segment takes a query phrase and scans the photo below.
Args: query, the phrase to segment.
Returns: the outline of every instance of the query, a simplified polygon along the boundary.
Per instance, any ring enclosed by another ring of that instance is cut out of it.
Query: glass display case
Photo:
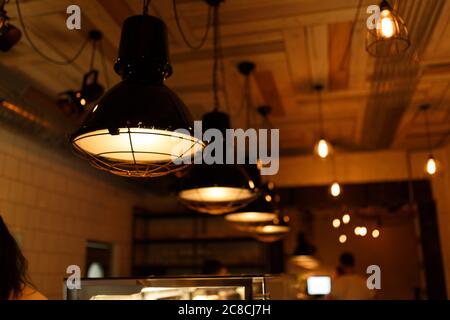
[[[69,289],[65,280],[64,283],[64,298],[67,300],[256,300],[279,299],[286,299],[285,281],[281,277],[273,276],[239,276],[217,277],[203,277],[165,277],[100,279],[81,279],[81,289]]]

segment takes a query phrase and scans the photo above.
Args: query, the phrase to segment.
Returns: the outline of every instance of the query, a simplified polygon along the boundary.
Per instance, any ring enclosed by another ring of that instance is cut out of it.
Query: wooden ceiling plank
[[[306,28],[306,32],[308,47],[308,54],[311,78],[312,85],[318,84],[322,84],[326,89],[328,86],[329,71],[328,44],[328,30],[327,25],[319,25],[315,26],[310,26]]]
[[[273,74],[271,71],[261,70],[256,70],[254,74],[254,78],[260,92],[264,99],[266,104],[270,105],[272,107],[272,111],[271,116],[278,117],[284,116],[285,112]]]
[[[310,91],[312,86],[310,70],[308,67],[309,58],[307,49],[306,30],[303,27],[284,31],[284,36],[288,66],[288,71],[292,80],[294,88],[296,91],[306,92]]]
[[[348,22],[334,23],[328,25],[329,42],[328,46],[329,62],[329,89],[332,90],[348,89],[349,79],[349,68],[351,56],[351,49],[350,43],[353,23],[350,21]]]

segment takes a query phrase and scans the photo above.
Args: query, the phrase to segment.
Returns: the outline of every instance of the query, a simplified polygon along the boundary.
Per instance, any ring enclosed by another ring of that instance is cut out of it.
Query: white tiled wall
[[[141,195],[130,188],[103,178],[93,170],[87,169],[85,164],[68,155],[46,147],[20,135],[15,134],[0,128],[0,213],[18,240],[29,263],[30,276],[37,288],[50,298],[58,299],[62,297],[62,282],[67,266],[73,264],[79,265],[84,270],[86,240],[94,240],[112,243],[114,248],[113,269],[114,276],[127,276],[130,270],[130,252],[132,207],[140,201]]]

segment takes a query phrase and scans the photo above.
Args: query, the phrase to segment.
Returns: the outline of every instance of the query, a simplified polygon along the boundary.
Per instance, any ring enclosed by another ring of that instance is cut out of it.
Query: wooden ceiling
[[[235,127],[245,126],[246,118],[242,107],[244,80],[237,70],[237,63],[249,59],[257,64],[251,83],[252,98],[254,108],[267,103],[273,108],[270,120],[274,128],[280,128],[281,147],[284,154],[310,152],[319,134],[317,95],[311,90],[314,84],[321,83],[325,85],[323,103],[325,136],[342,149],[351,150],[393,148],[426,149],[426,138],[423,117],[419,112],[419,104],[431,103],[430,114],[432,142],[435,147],[447,142],[450,125],[450,0],[402,0],[394,1],[408,26],[412,43],[411,51],[400,60],[382,60],[373,58],[365,51],[366,9],[373,1],[363,0],[354,30],[353,25],[359,0],[226,0],[221,7],[221,28],[224,59],[224,74],[221,89],[222,105],[227,105]],[[103,46],[110,84],[119,81],[112,68],[119,42],[121,25],[125,17],[142,12],[142,0],[23,0],[22,12],[32,38],[42,51],[55,58],[67,58],[73,54],[91,29],[100,29],[104,34]],[[192,51],[184,44],[176,26],[171,0],[152,0],[150,13],[162,18],[168,25],[174,75],[166,82],[185,102],[197,120],[212,107],[212,32],[202,50]],[[33,51],[24,37],[9,53],[0,53],[0,64],[23,74],[39,89],[51,96],[68,89],[79,87],[83,73],[88,69],[91,51],[86,49],[77,61],[69,66],[59,66],[48,63]],[[184,31],[192,42],[199,41],[204,31],[208,8],[203,0],[178,0],[178,9]],[[66,7],[77,3],[82,9],[82,30],[70,31],[65,27]],[[6,8],[14,24],[20,27],[13,0]],[[264,123],[254,110],[251,124],[256,127]],[[96,63],[101,72],[101,81],[105,84],[106,78],[99,58]]]

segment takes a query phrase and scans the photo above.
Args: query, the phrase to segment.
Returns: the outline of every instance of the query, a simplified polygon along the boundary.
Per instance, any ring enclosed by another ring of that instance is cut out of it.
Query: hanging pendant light
[[[375,28],[369,29],[366,38],[366,50],[372,55],[378,57],[392,57],[397,56],[405,52],[410,46],[410,41],[408,31],[406,25],[403,20],[387,1],[383,0],[379,6],[380,8],[380,15]]]
[[[289,216],[284,216],[278,215],[272,222],[259,226],[257,226],[251,231],[256,239],[262,242],[271,243],[283,240],[284,237],[288,235],[291,230],[289,223]]]
[[[222,133],[223,157],[221,163],[203,164],[196,164],[181,182],[181,186],[178,195],[179,200],[186,206],[191,209],[200,212],[215,215],[219,215],[235,211],[245,206],[257,197],[257,187],[260,182],[259,171],[257,171],[256,166],[250,165],[226,164],[225,158],[227,153],[235,150],[228,150],[225,138],[227,129],[230,129],[231,123],[229,115],[220,111],[220,102],[218,92],[218,76],[220,59],[222,55],[220,44],[219,19],[219,6],[221,1],[207,1],[213,8],[214,53],[213,62],[213,75],[212,80],[214,104],[213,111],[204,115],[202,124],[203,130],[216,129]],[[206,141],[206,143],[211,143],[214,141]]]
[[[322,96],[323,86],[319,84],[319,85],[314,86],[314,90],[317,92],[318,96],[318,105],[319,117],[320,133],[320,137],[318,142],[316,143],[315,148],[315,154],[321,158],[323,159],[327,158],[330,154],[332,150],[332,147],[330,143],[325,139],[324,134],[324,125],[322,105]]]
[[[57,104],[58,106],[66,115],[71,116],[73,115],[78,116],[82,114],[87,110],[87,106],[100,98],[104,92],[104,87],[98,83],[98,71],[94,69],[95,56],[98,42],[102,40],[102,33],[97,30],[92,30],[89,34],[89,39],[93,42],[93,47],[90,65],[90,70],[83,77],[83,81],[80,89],[75,91],[71,90],[63,92],[58,95]]]
[[[433,176],[437,173],[438,169],[438,164],[436,160],[433,155],[432,149],[431,136],[430,132],[428,114],[430,107],[430,105],[426,104],[420,107],[424,115],[424,119],[426,130],[427,142],[429,154],[428,158],[425,164],[425,171],[428,175]]]
[[[272,223],[277,218],[276,207],[276,203],[278,199],[277,195],[275,193],[273,183],[269,182],[263,186],[259,197],[254,201],[244,208],[239,210],[235,213],[231,213],[225,216],[225,220],[231,223],[236,228],[242,231],[252,231],[254,227],[261,225]]]
[[[0,1],[0,51],[5,52],[9,51],[21,39],[22,33],[18,28],[13,25],[9,23],[10,18],[9,18],[5,9],[4,8],[7,1]]]
[[[314,246],[307,241],[305,233],[301,232],[297,235],[297,246],[292,257],[291,258],[291,262],[295,265],[304,269],[309,269],[307,270],[316,269],[320,264],[319,260],[315,257],[316,249]]]
[[[151,177],[162,176],[188,167],[187,161],[175,164],[173,160],[183,160],[194,157],[197,152],[202,152],[203,142],[193,136],[193,124],[186,107],[176,94],[164,85],[164,81],[173,73],[169,63],[167,29],[163,21],[156,17],[147,15],[148,1],[143,15],[133,16],[126,19],[123,25],[118,58],[115,64],[115,71],[124,79],[104,95],[90,113],[80,128],[72,135],[71,140],[74,149],[83,156],[95,167],[121,176],[136,177]],[[183,129],[185,132],[177,132],[176,129]]]

